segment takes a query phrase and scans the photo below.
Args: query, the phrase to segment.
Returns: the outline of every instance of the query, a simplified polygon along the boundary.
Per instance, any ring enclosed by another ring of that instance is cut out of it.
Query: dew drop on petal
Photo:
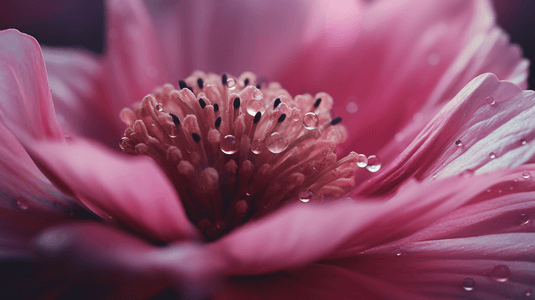
[[[527,143],[527,141],[525,139],[521,139],[520,141],[521,145],[526,145]]]
[[[493,152],[492,151],[489,155],[490,160],[491,159],[495,159],[496,158],[496,154]]]
[[[158,104],[157,103],[155,107],[156,109],[156,110],[160,112],[163,111],[163,104],[159,103]]]
[[[256,112],[262,112],[264,107],[264,105],[262,101],[260,100],[250,99],[247,103],[246,108],[247,108],[247,112],[250,116],[254,116],[258,113]]]
[[[474,289],[475,285],[476,284],[474,279],[470,278],[465,278],[462,283],[462,286],[464,290],[468,291],[472,291]]]
[[[308,190],[304,190],[299,193],[299,198],[301,202],[305,203],[309,202],[313,195],[312,191]]]
[[[238,150],[238,142],[234,135],[226,135],[220,142],[220,147],[222,152],[229,155],[235,154]]]
[[[518,224],[521,225],[526,225],[528,224],[530,220],[530,216],[525,214],[521,214],[518,219]]]
[[[346,105],[346,110],[347,112],[352,114],[357,112],[358,110],[358,105],[354,102],[348,102]]]
[[[282,152],[286,149],[288,145],[288,141],[284,139],[284,137],[279,132],[275,132],[268,136],[265,140],[265,144],[268,149],[271,153],[277,154]]]
[[[510,273],[510,269],[507,266],[503,265],[498,265],[493,268],[490,274],[490,276],[494,281],[499,282],[505,282],[509,280]]]
[[[358,167],[363,168],[367,166],[368,164],[368,158],[363,154],[358,154],[357,158],[357,162],[356,163]]]
[[[525,180],[529,180],[531,177],[531,173],[529,171],[525,170],[522,172],[522,176]]]
[[[313,130],[317,128],[319,124],[319,120],[318,116],[315,113],[309,112],[303,116],[302,122],[305,129],[309,130]]]
[[[485,101],[489,106],[493,106],[496,102],[494,98],[490,96],[486,98]]]
[[[253,152],[255,154],[260,154],[264,149],[264,144],[261,139],[256,139],[252,141],[250,146],[251,152]]]
[[[26,200],[23,198],[17,198],[16,203],[19,208],[23,210],[27,210],[29,208],[29,204],[28,204],[27,200]]]
[[[376,172],[380,170],[381,166],[381,162],[379,158],[375,155],[372,155],[368,157],[368,162],[366,168],[371,172]]]
[[[457,140],[456,142],[455,140],[455,145],[459,147],[463,146],[462,145],[462,141],[461,140]]]
[[[526,298],[528,298],[532,296],[533,294],[533,290],[530,288],[526,289],[523,293],[523,296]]]

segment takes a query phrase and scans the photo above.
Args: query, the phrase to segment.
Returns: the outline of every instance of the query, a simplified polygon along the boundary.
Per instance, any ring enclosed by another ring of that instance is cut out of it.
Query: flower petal
[[[107,0],[106,4],[107,12],[107,30],[103,84],[105,84],[105,99],[110,103],[102,103],[108,107],[109,115],[114,117],[118,128],[124,128],[118,117],[121,109],[141,100],[146,94],[150,93],[158,86],[163,85],[165,76],[158,43],[152,23],[142,1],[124,0]]]
[[[25,270],[15,272],[16,275],[23,273],[11,285],[0,291],[0,295],[10,299],[16,298],[47,299],[87,299],[148,299],[166,289],[175,288],[179,296],[189,299],[198,299],[210,296],[218,285],[217,260],[198,245],[187,243],[180,243],[162,247],[157,247],[126,233],[95,222],[76,222],[48,228],[35,237],[32,247],[36,261]],[[12,270],[2,268],[3,275]]]
[[[10,130],[22,130],[23,132],[36,138],[63,139],[63,134],[56,120],[46,75],[46,70],[41,51],[39,45],[35,39],[16,30],[11,29],[0,32],[0,122]]]
[[[110,146],[116,146],[123,132],[117,128],[112,120],[118,119],[118,115],[109,115],[109,103],[105,102],[102,93],[101,77],[103,72],[100,60],[94,55],[81,49],[43,48],[43,54],[47,69],[48,77],[57,117],[62,128],[67,135],[80,135],[101,141]]]
[[[517,86],[509,82],[500,81],[492,74],[484,74],[471,81],[453,100],[448,103],[422,131],[418,136],[399,156],[395,161],[358,191],[359,195],[376,195],[390,192],[407,178],[414,176],[420,180],[429,180],[457,175],[466,172],[478,174],[509,167],[515,167],[531,159],[535,153],[535,148],[525,145],[535,137],[535,125],[531,116],[535,113],[535,94],[531,91],[523,91]]]
[[[154,162],[147,157],[138,157],[134,158],[116,153],[97,144],[82,140],[74,140],[68,143],[54,143],[38,142],[28,147],[30,155],[46,173],[77,195],[88,208],[101,217],[121,223],[150,238],[168,242],[175,240],[187,238],[195,238],[197,234],[195,227],[190,223],[180,203],[175,190],[168,179]]]

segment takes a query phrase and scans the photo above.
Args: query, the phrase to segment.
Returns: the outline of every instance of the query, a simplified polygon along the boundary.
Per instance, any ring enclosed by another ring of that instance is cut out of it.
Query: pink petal
[[[443,88],[455,94],[472,78],[484,72],[498,71],[497,76],[501,79],[513,79],[524,82],[527,74],[526,63],[522,59],[517,47],[510,48],[504,41],[503,34],[495,29],[492,7],[489,1],[442,1],[407,0],[403,1],[374,1],[364,7],[359,35],[349,51],[341,52],[316,53],[319,43],[305,49],[291,62],[282,64],[286,74],[275,78],[293,93],[327,91],[335,100],[335,113],[342,117],[347,128],[351,130],[351,137],[343,146],[343,154],[351,150],[368,155],[375,154],[395,136],[427,102],[443,102],[449,100]]]
[[[43,54],[47,69],[48,77],[57,117],[62,128],[67,135],[80,135],[101,141],[115,148],[123,132],[122,128],[116,128],[114,120],[118,119],[118,115],[108,116],[110,104],[105,101],[102,91],[101,77],[103,73],[101,62],[96,56],[81,49],[43,48]]]
[[[116,153],[97,144],[82,140],[74,140],[68,143],[54,143],[38,142],[30,145],[29,150],[33,159],[49,174],[49,178],[53,178],[77,195],[88,208],[98,215],[112,222],[116,221],[125,225],[150,238],[165,241],[170,241],[187,238],[195,238],[197,234],[195,227],[188,220],[174,188],[158,166],[149,157],[138,157],[134,158]]]
[[[179,295],[189,299],[198,299],[209,296],[218,285],[217,263],[210,253],[195,244],[181,243],[163,247],[157,247],[124,232],[113,229],[97,223],[79,222],[46,229],[35,238],[33,250],[39,263],[37,269],[17,283],[36,294],[34,298],[71,298],[87,297],[102,299],[149,299],[165,289],[175,288]],[[76,294],[76,288],[81,286],[92,287],[88,290],[81,290],[82,294]]]
[[[484,74],[473,80],[451,101],[445,106],[406,149],[383,171],[360,189],[359,195],[373,195],[391,192],[395,187],[408,178],[414,176],[420,180],[429,180],[457,175],[466,172],[477,174],[519,165],[531,159],[535,152],[535,148],[523,144],[531,143],[535,133],[531,117],[535,111],[535,94],[531,91],[523,91],[517,86],[509,82],[499,81],[493,74]],[[497,103],[490,105],[486,102],[493,100]]]
[[[10,130],[16,130],[21,131],[36,138],[63,139],[62,131],[57,123],[48,85],[45,66],[39,45],[35,39],[16,30],[11,29],[0,32],[0,122]]]
[[[107,28],[103,83],[105,87],[104,96],[107,103],[100,103],[99,107],[107,107],[108,116],[116,121],[116,128],[124,128],[118,117],[121,109],[141,100],[144,96],[163,84],[166,77],[161,59],[159,46],[152,23],[142,1],[122,0],[107,0],[106,4],[107,12]]]

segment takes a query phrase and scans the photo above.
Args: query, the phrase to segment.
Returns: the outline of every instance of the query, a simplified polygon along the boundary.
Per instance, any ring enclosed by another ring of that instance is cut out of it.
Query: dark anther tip
[[[276,98],[274,102],[274,106],[272,107],[277,108],[281,103],[281,102],[280,98]]]
[[[340,117],[338,117],[334,119],[330,122],[331,125],[335,125],[339,124],[342,120],[342,118]]]
[[[193,88],[189,86],[186,88],[188,89],[192,92],[193,92]]]
[[[253,123],[256,124],[258,123],[260,119],[262,114],[260,113],[262,112],[257,112],[254,117]]]
[[[282,114],[279,118],[278,121],[278,123],[280,123],[284,121],[286,117],[286,114]]]
[[[218,112],[219,108],[219,106],[216,102],[213,106],[214,108],[214,112]]]
[[[220,116],[216,119],[215,123],[215,127],[218,128],[220,127],[221,123],[221,118]]]
[[[228,77],[227,76],[225,73],[223,73],[221,79],[222,77],[222,84],[225,85],[227,84]]]
[[[187,85],[184,80],[179,80],[179,85],[180,89],[183,89],[187,87]]]
[[[314,107],[317,107],[315,108],[319,107],[320,104],[322,100],[323,99],[320,98],[316,99],[316,100],[314,104]]]
[[[181,125],[180,124],[180,121],[178,117],[174,114],[170,113],[169,115],[172,117],[173,123],[177,126]]]
[[[257,89],[261,89],[261,85],[259,82],[256,86]]]
[[[199,103],[202,109],[204,109],[206,107],[206,103],[201,97],[199,100]]]
[[[193,140],[198,143],[199,141],[200,143],[201,138],[199,134],[194,132],[193,131],[192,136]]]
[[[197,83],[200,89],[204,89],[203,88],[204,83],[202,78],[198,78],[197,81]]]
[[[241,101],[239,97],[236,97],[234,100],[233,105],[234,109],[238,109],[240,107]]]
[[[244,85],[246,86],[249,85],[249,80],[247,77],[244,81]]]

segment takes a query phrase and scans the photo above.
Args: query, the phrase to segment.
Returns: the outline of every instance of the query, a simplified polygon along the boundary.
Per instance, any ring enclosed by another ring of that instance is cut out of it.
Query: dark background
[[[103,0],[1,0],[0,7],[0,29],[16,28],[35,37],[42,45],[69,46],[80,46],[102,54],[103,44],[104,18],[104,7]],[[512,42],[520,45],[524,51],[524,56],[532,61],[535,59],[535,0],[494,0],[498,18],[498,23],[509,33]],[[531,75],[529,79],[529,86],[531,90],[535,88],[535,76]],[[530,74],[535,74],[535,63],[531,63]]]

